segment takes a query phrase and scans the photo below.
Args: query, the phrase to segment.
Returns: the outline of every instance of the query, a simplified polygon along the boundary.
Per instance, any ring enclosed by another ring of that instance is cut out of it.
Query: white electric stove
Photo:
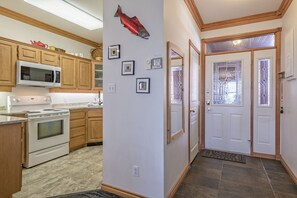
[[[29,168],[31,167],[67,154],[69,153],[69,109],[55,109],[51,108],[51,96],[8,96],[8,105],[7,105],[9,112],[12,112],[25,114],[28,119],[26,134],[26,158],[25,167]]]

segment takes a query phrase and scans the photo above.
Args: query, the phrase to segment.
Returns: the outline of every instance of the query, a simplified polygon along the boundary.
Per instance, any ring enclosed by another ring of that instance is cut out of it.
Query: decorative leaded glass
[[[268,59],[262,59],[258,60],[258,105],[263,106],[269,106],[270,104],[270,83],[271,85],[270,78],[270,61],[272,60]]]
[[[213,68],[214,66],[213,73],[213,104],[218,105],[241,105],[242,103],[242,70],[241,72],[242,66],[242,62],[240,61],[232,61],[230,62],[220,62],[214,63]]]
[[[182,68],[178,66],[176,67],[172,67],[171,75],[172,73],[171,80],[171,85],[172,83],[171,92],[171,104],[182,104],[182,81],[183,83],[182,74]]]

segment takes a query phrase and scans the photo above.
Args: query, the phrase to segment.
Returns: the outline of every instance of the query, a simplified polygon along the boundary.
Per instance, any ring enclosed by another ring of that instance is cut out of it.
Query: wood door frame
[[[190,105],[191,98],[190,100],[191,92],[191,70],[191,48],[192,48],[198,53],[199,59],[198,57],[198,61],[200,68],[201,68],[201,58],[201,54],[199,50],[192,41],[193,40],[189,39],[189,63],[188,82],[188,128],[189,132],[188,139],[188,160],[190,164],[190,155],[191,151],[190,140],[190,135],[191,133],[190,128],[191,122],[190,117],[191,111],[190,113],[191,103]],[[201,108],[199,108],[198,115],[198,148],[200,151],[201,139]],[[199,91],[201,86],[201,69],[200,70],[199,74],[198,93]],[[201,100],[201,96],[199,92],[199,99],[198,97],[199,102]],[[197,105],[200,106],[200,104]]]
[[[251,136],[251,156],[258,157],[268,158],[273,159],[280,160],[280,81],[279,74],[281,71],[281,34],[282,28],[276,28],[272,29],[246,33],[233,35],[224,36],[205,39],[202,39],[201,44],[201,90],[200,88],[201,106],[201,149],[205,149],[205,76],[205,57],[208,56],[222,54],[239,53],[237,52],[251,51],[251,76]],[[276,117],[275,122],[276,142],[276,150],[275,155],[268,155],[264,154],[254,153],[253,148],[253,122],[254,88],[253,82],[254,76],[253,78],[254,72],[254,51],[261,50],[266,50],[268,49],[276,49],[276,72],[275,76],[276,82],[275,91],[276,89],[275,96],[276,102],[275,113]],[[224,41],[228,40],[249,38],[262,35],[268,34],[273,33],[275,36],[275,47],[263,48],[242,50],[238,50],[207,54],[206,53],[206,44],[210,42]]]

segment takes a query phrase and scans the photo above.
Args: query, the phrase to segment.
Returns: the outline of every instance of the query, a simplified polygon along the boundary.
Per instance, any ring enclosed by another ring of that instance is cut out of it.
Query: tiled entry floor
[[[247,157],[247,163],[243,164],[207,158],[203,157],[199,154],[193,163],[188,174],[180,186],[174,198],[244,198],[297,198],[297,188],[279,161]]]

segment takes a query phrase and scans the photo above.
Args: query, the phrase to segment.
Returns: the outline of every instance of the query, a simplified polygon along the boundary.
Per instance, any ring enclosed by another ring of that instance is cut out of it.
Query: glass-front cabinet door
[[[103,87],[103,63],[100,61],[93,61],[93,72],[94,70],[93,76],[94,74],[93,87],[95,89],[102,89]]]

